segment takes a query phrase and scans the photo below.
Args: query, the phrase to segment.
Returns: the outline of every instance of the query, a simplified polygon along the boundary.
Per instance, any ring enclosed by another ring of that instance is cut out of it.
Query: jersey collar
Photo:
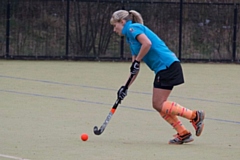
[[[122,34],[125,35],[127,34],[127,30],[128,30],[130,24],[132,24],[132,21],[130,20],[126,22],[122,30]]]

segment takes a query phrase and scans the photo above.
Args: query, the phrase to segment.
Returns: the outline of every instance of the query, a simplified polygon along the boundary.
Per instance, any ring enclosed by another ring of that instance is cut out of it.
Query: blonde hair
[[[117,10],[119,11],[115,11],[112,15],[111,19],[110,20],[110,24],[112,24],[113,26],[113,24],[122,20],[124,20],[129,21],[127,20],[132,20],[133,23],[138,23],[143,24],[143,19],[140,13],[134,10],[127,11],[125,10]]]

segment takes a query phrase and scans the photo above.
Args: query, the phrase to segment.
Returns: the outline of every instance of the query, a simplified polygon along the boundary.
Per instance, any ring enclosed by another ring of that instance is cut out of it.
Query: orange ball
[[[87,141],[88,139],[88,135],[85,133],[84,132],[81,136],[82,141]]]

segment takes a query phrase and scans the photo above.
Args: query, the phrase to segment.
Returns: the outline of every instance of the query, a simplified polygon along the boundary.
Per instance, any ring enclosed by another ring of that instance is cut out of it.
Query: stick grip
[[[135,74],[131,74],[129,78],[124,87],[124,92],[127,88],[128,90],[128,87],[134,75]]]

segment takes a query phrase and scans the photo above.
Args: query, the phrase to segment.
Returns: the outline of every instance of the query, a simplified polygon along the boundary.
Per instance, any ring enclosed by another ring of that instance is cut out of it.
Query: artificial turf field
[[[174,101],[190,109],[198,109],[206,111],[205,127],[201,137],[194,136],[195,140],[191,143],[182,145],[169,145],[168,142],[176,132],[160,116],[151,106],[151,97],[154,74],[142,62],[139,75],[130,88],[127,97],[122,101],[103,134],[99,136],[94,135],[92,130],[95,125],[101,126],[116,99],[116,93],[120,86],[126,83],[129,73],[130,62],[102,62],[58,61],[24,61],[0,60],[0,160],[21,160],[25,159],[32,160],[157,160],[161,159],[176,160],[240,160],[240,65],[232,64],[206,64],[186,63],[182,64],[185,77],[185,84],[175,87],[168,100]],[[188,120],[181,118],[184,125],[194,134],[194,130]],[[84,142],[79,138],[82,133],[87,133],[89,137],[88,141]]]

